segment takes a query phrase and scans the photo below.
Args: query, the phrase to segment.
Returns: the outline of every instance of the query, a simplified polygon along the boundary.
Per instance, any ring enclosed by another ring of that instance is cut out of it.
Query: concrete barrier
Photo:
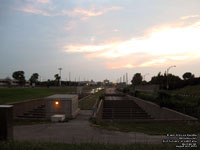
[[[11,105],[0,105],[0,140],[12,140],[13,138],[13,114],[12,116],[13,112],[13,106]]]
[[[100,100],[97,110],[96,115],[96,119],[98,120],[102,120],[103,109],[103,105],[104,101],[102,100]]]
[[[164,107],[160,107],[160,106],[154,103],[140,99],[135,97],[130,96],[128,97],[136,102],[136,104],[137,104],[145,111],[155,119],[153,120],[168,121],[198,121],[198,119],[194,117],[192,117],[188,115],[175,111]]]

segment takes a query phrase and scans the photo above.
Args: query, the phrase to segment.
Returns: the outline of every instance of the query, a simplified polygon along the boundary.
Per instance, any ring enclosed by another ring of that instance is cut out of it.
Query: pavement
[[[34,125],[18,126],[14,126],[14,140],[23,141],[30,141],[50,142],[73,143],[99,143],[122,144],[132,144],[136,143],[147,144],[161,144],[162,140],[166,138],[166,136],[156,136],[133,132],[126,133],[117,131],[110,131],[90,126],[90,122],[88,120],[91,115],[92,111],[90,110],[81,110],[79,116],[78,114],[77,118],[68,122],[62,123],[56,123],[40,124]]]

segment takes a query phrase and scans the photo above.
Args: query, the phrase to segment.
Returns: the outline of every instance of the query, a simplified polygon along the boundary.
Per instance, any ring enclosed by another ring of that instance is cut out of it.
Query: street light
[[[171,66],[167,68],[167,73],[166,71],[167,79],[167,91],[169,89],[169,85],[168,76],[169,70],[174,67],[177,67],[175,65],[173,66]]]
[[[149,75],[149,73],[147,73],[143,75],[143,79],[145,82],[145,76]]]
[[[60,77],[59,84],[61,87],[61,72],[62,68],[58,68],[58,69],[60,72]]]

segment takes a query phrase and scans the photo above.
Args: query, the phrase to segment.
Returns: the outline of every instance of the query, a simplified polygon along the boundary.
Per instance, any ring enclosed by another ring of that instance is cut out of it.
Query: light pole
[[[147,73],[143,75],[143,81],[145,81],[145,76],[149,75],[149,73]]]
[[[167,91],[169,89],[169,85],[168,74],[170,69],[177,66],[174,66],[176,65],[172,66],[171,66],[167,68],[167,73],[166,71],[167,79]]]
[[[61,74],[62,68],[58,68],[60,75],[59,84],[61,87]]]

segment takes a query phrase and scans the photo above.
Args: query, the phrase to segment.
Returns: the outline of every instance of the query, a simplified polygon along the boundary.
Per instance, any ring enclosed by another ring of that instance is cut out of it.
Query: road
[[[165,137],[166,136],[156,136],[148,135],[141,133],[136,133],[132,132],[130,133],[126,133],[115,131],[109,131],[102,129],[90,126],[90,124],[88,120],[91,115],[92,111],[88,110],[81,110],[79,116],[75,119],[65,123],[58,123],[40,124],[36,125],[16,126],[14,128],[14,139],[17,140],[22,141],[26,140],[45,142],[52,142],[73,143],[100,143],[121,144],[126,144],[141,143],[145,144],[149,143],[154,144],[160,144]]]

